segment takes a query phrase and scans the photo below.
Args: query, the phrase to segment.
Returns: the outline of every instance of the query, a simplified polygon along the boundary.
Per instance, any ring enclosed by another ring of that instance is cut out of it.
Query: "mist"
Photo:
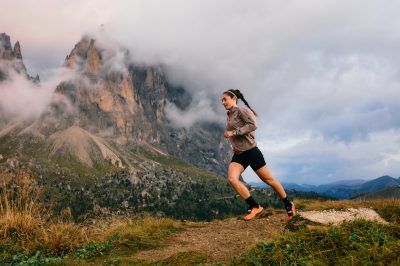
[[[51,102],[59,100],[54,94],[56,87],[63,81],[72,79],[74,75],[69,69],[62,68],[54,69],[53,78],[41,83],[36,83],[28,79],[23,75],[14,71],[12,68],[8,68],[8,78],[0,83],[0,90],[1,94],[0,101],[0,107],[3,115],[19,120],[26,120],[38,118],[45,110]]]

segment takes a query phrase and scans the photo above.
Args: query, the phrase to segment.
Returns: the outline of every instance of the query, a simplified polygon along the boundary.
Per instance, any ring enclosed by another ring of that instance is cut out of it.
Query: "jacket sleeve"
[[[257,123],[256,118],[253,112],[248,108],[240,108],[239,111],[239,115],[245,124],[241,127],[239,127],[236,129],[237,133],[237,135],[243,135],[253,131],[257,129]]]

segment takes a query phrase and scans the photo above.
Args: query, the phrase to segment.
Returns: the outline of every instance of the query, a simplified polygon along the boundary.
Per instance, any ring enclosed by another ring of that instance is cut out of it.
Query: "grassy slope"
[[[97,177],[103,177],[111,173],[116,178],[129,176],[129,171],[106,163],[95,163],[95,167],[88,167],[81,164],[72,158],[64,157],[48,157],[49,152],[44,140],[9,135],[0,139],[0,152],[8,157],[16,157],[23,165],[29,165],[35,175],[44,177],[39,180],[44,187],[44,197],[47,202],[51,202],[59,212],[66,206],[71,206],[73,215],[78,216],[83,214],[88,210],[92,209],[93,198],[89,198],[83,193],[77,192],[75,188],[83,188],[93,194],[97,194],[102,197],[102,201],[112,206],[117,205],[116,199],[106,199],[103,195],[123,195],[129,196],[128,187],[115,184],[107,184],[107,188],[102,193],[98,192],[102,188],[96,187]],[[175,202],[175,207],[169,206],[168,202],[160,201],[150,204],[144,211],[160,210],[170,217],[185,219],[191,219],[206,220],[216,218],[222,218],[243,213],[246,209],[246,204],[235,192],[224,177],[194,166],[175,156],[166,156],[140,147],[136,147],[131,150],[127,149],[123,151],[126,162],[134,166],[145,160],[152,160],[159,163],[165,169],[170,169],[183,174],[195,182],[189,187],[185,189]],[[282,204],[274,191],[262,189],[256,189],[252,194],[264,207],[275,207],[282,208]],[[319,196],[306,193],[288,192],[290,196],[297,198],[309,197],[313,198]],[[164,191],[165,197],[172,197],[171,193]],[[131,192],[137,194],[141,192],[136,190]],[[138,203],[132,202],[133,206]],[[180,184],[172,184],[178,186]]]
[[[369,221],[360,220],[352,222],[347,222],[337,226],[314,227],[308,228],[304,226],[299,227],[289,226],[290,230],[272,242],[262,242],[242,255],[240,259],[232,261],[232,265],[350,265],[400,265],[400,259],[400,223],[400,200],[390,199],[392,200],[340,201],[300,201],[298,205],[300,209],[311,210],[337,209],[369,207],[375,210],[391,224],[385,225]],[[293,219],[290,223],[296,223],[297,219]]]

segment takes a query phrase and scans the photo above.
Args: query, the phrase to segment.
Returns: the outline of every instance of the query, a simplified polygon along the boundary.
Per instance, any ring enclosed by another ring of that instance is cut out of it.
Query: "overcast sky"
[[[186,114],[179,114],[182,122],[202,117],[198,112],[213,104],[220,106],[212,120],[225,122],[225,111],[219,103],[221,91],[230,88],[239,88],[259,115],[259,127],[256,132],[257,141],[274,176],[280,181],[313,184],[325,183],[343,179],[371,179],[383,175],[400,176],[400,30],[400,1],[339,0],[329,1],[312,0],[294,1],[277,0],[247,1],[223,0],[139,1],[71,0],[3,1],[0,5],[0,31],[9,34],[13,42],[20,40],[24,60],[31,75],[38,73],[43,80],[51,80],[57,68],[61,66],[66,56],[83,34],[97,34],[102,23],[108,37],[131,50],[133,61],[153,64],[161,62],[170,66],[170,78],[197,95],[200,102]],[[249,167],[243,175],[248,182],[259,180]],[[203,101],[208,96],[211,100]]]

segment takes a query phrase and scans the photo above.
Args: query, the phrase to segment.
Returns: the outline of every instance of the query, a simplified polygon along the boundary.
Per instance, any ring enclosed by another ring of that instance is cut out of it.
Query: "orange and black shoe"
[[[286,211],[287,211],[288,219],[289,220],[291,220],[296,214],[295,204],[291,201],[290,204],[291,202],[291,206],[289,206],[285,207]]]
[[[263,208],[260,204],[258,208],[256,207],[251,209],[250,211],[244,218],[245,221],[248,221],[253,219],[265,209]]]

